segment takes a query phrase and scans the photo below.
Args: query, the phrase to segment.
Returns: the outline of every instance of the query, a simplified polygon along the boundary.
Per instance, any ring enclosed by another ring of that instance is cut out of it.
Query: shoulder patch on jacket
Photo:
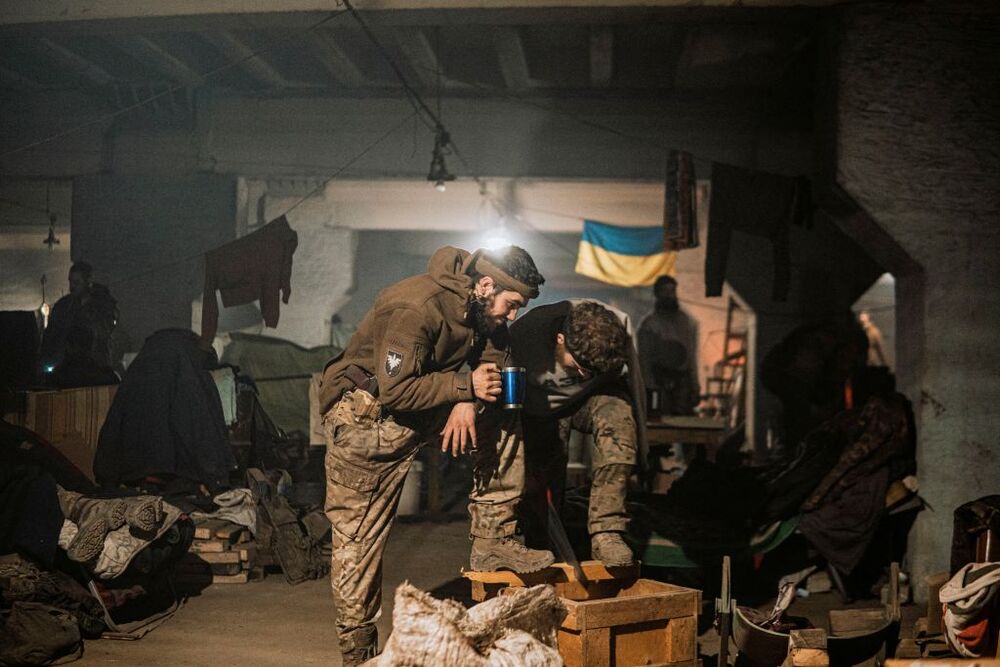
[[[399,372],[402,366],[403,356],[402,354],[388,349],[385,361],[385,371],[388,377],[395,377]]]

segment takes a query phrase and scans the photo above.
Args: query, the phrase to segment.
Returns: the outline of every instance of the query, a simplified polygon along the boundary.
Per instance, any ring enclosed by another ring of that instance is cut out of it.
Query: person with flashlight
[[[432,257],[426,273],[402,280],[382,291],[342,353],[326,366],[319,393],[326,441],[326,514],[333,526],[331,583],[338,614],[337,629],[344,665],[356,665],[377,654],[377,620],[381,611],[381,561],[407,472],[421,444],[440,438],[443,450],[458,454],[469,449],[474,457],[474,482],[470,497],[472,551],[469,563],[474,570],[508,569],[524,573],[546,568],[554,559],[550,551],[528,549],[515,538],[516,508],[523,488],[524,470],[517,412],[494,408],[501,390],[499,369],[510,364],[508,324],[538,291],[544,281],[527,251],[512,245],[502,250],[469,252],[451,247],[440,248]]]

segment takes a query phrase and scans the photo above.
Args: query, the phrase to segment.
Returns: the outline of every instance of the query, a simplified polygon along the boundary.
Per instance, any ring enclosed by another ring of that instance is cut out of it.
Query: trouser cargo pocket
[[[334,530],[351,540],[357,539],[364,521],[370,510],[378,486],[379,472],[366,470],[339,457],[329,451],[326,458],[327,485],[325,510]]]

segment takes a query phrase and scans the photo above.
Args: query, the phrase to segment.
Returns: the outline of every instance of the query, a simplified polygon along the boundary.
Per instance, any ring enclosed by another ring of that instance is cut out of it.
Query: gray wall
[[[1000,490],[1000,352],[995,339],[1000,326],[1000,227],[997,222],[1000,211],[1000,95],[1000,6],[994,3],[936,1],[909,5],[856,6],[845,10],[840,38],[837,86],[839,90],[837,159],[838,181],[920,269],[897,277],[897,365],[910,373],[901,377],[917,410],[920,491],[935,509],[921,514],[911,541],[912,569],[919,594],[923,575],[948,567],[953,508],[962,503]]]
[[[111,174],[78,177],[73,183],[73,258],[90,262],[118,300],[121,317],[119,327],[125,350],[138,350],[145,338],[158,329],[170,327],[189,328],[191,321],[191,302],[202,292],[205,251],[235,238],[235,178],[226,175],[198,174],[162,176]]]

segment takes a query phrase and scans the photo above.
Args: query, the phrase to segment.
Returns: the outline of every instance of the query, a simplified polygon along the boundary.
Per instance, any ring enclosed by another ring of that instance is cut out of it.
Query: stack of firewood
[[[209,519],[196,522],[194,539],[189,551],[177,566],[177,583],[181,585],[203,586],[213,584],[247,583],[260,570],[257,566],[256,547],[250,532],[246,527],[216,519]]]

